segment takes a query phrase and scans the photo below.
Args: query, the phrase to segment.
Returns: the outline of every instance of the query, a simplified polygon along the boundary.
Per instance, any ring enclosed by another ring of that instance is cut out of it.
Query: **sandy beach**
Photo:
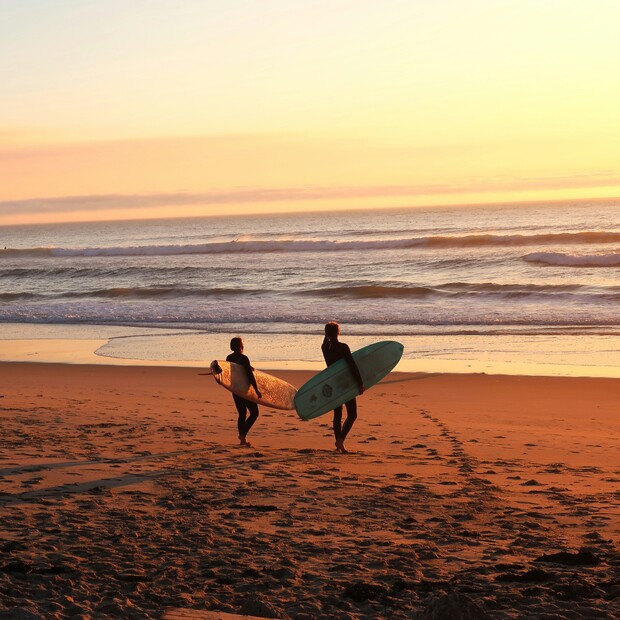
[[[250,436],[251,448],[238,447],[231,395],[195,368],[2,363],[0,397],[0,618],[130,617],[155,619],[176,608],[309,620],[313,618],[617,618],[620,614],[620,459],[618,453],[620,379],[393,373],[359,399],[359,418],[347,442],[350,455],[335,452],[329,415],[304,423],[295,413],[264,409]],[[305,371],[273,371],[298,388],[314,373]]]

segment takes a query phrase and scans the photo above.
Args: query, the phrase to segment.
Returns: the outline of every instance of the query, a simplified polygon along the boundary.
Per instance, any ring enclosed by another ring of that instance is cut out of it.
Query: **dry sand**
[[[0,618],[133,617],[154,619],[175,608],[297,618],[460,618],[470,608],[473,618],[615,618],[620,617],[619,540],[620,470],[620,380],[462,375],[393,374],[360,398],[360,416],[346,445],[353,452],[344,456],[334,451],[329,415],[305,423],[293,413],[264,409],[251,435],[252,449],[237,446],[234,408],[230,394],[194,369],[0,363]],[[275,373],[298,387],[314,373],[297,371]]]

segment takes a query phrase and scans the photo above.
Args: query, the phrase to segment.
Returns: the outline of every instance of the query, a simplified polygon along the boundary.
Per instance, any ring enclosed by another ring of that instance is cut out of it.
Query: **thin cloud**
[[[56,197],[0,202],[0,214],[49,213],[119,209],[126,210],[173,206],[191,206],[227,204],[239,204],[296,201],[316,201],[332,199],[346,199],[397,196],[407,196],[419,194],[452,192],[458,190],[442,185],[421,186],[338,187],[247,189],[193,193],[182,192],[135,195],[113,194]]]
[[[238,188],[227,190],[194,193],[182,192],[143,194],[110,194],[69,196],[0,201],[0,215],[67,213],[81,211],[134,210],[173,206],[203,206],[229,204],[278,203],[289,201],[314,201],[365,198],[406,197],[524,190],[619,186],[620,176],[610,171],[597,173],[567,176],[505,179],[491,183],[473,181],[467,184],[440,184],[394,185],[362,187],[349,186],[327,187],[261,188]]]

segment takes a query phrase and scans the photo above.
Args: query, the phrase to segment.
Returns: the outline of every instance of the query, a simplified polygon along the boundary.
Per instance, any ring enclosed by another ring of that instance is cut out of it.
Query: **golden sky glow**
[[[26,222],[307,209],[463,203],[620,195],[620,45],[617,33],[620,5],[616,0],[436,0],[298,0],[237,1],[89,0],[0,0],[0,224]]]

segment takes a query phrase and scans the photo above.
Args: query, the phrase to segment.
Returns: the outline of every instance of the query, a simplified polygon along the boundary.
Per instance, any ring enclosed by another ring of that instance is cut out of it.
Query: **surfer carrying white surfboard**
[[[233,393],[233,398],[238,414],[238,428],[240,445],[246,446],[250,446],[246,438],[248,433],[256,421],[259,415],[258,405]],[[227,356],[226,360],[240,365],[245,368],[249,381],[259,399],[263,396],[258,388],[254,373],[249,358],[243,354],[244,344],[241,337],[233,337],[230,342],[230,347],[233,352]]]
[[[347,344],[339,341],[340,327],[337,322],[330,322],[325,325],[325,337],[321,348],[327,367],[341,359],[345,359],[359,387],[359,395],[363,394],[364,390],[364,386],[362,378],[356,363]],[[357,417],[357,402],[355,397],[344,404],[347,412],[347,416],[343,426],[342,421],[343,405],[334,408],[333,428],[336,444],[336,449],[342,453],[347,453],[344,442]]]

